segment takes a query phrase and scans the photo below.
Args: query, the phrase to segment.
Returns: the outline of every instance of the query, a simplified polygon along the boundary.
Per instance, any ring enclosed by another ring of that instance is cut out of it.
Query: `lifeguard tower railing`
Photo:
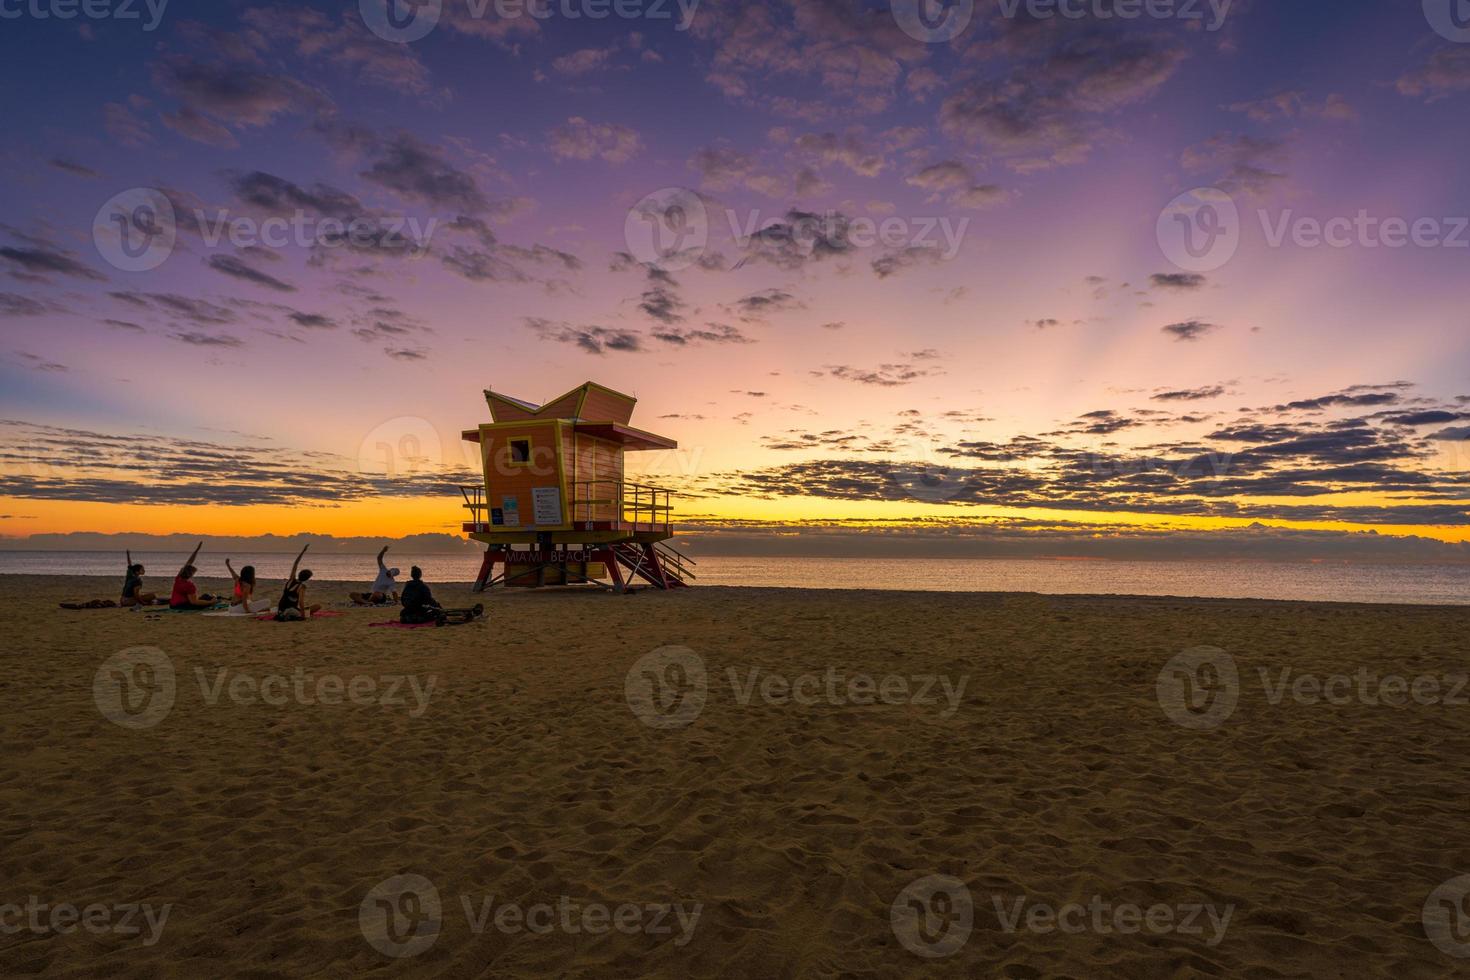
[[[673,492],[661,487],[613,479],[576,481],[571,485],[570,520],[573,525],[600,524],[613,524],[615,529],[633,532],[659,532],[670,535]],[[476,529],[486,526],[487,509],[484,486],[478,484],[459,487]]]

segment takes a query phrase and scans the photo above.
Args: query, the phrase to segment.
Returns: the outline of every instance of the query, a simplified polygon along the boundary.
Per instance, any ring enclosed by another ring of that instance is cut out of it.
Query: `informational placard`
[[[557,486],[532,488],[534,523],[538,525],[558,525],[562,523],[562,516],[560,490]]]
[[[518,498],[514,496],[503,496],[501,510],[503,514],[503,521],[505,526],[519,526],[521,522],[519,514]]]
[[[505,524],[503,508],[491,508],[491,524],[497,526],[501,526]]]

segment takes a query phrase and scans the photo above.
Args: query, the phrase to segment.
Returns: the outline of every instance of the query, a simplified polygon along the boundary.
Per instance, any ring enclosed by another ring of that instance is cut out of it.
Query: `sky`
[[[1470,170],[1470,27],[1463,0],[1351,0],[1330,5],[1210,0],[948,1],[445,0],[291,4],[0,0],[0,167],[0,540],[71,533],[398,536],[458,532],[460,483],[476,479],[477,458],[458,432],[489,420],[484,387],[540,403],[590,379],[639,397],[632,424],[679,440],[679,450],[629,457],[640,479],[679,490],[678,518],[696,547],[846,538],[934,553],[1124,554],[1466,558],[1470,529]]]

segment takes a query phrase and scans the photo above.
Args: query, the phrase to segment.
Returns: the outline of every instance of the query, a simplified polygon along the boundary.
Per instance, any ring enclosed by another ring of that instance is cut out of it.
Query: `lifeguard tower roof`
[[[677,448],[677,441],[628,426],[637,398],[589,381],[541,405],[487,389],[483,390],[485,398],[495,424],[561,419],[572,422],[578,432],[617,443],[629,451]],[[479,430],[468,430],[462,434],[467,441],[478,442],[480,438]]]

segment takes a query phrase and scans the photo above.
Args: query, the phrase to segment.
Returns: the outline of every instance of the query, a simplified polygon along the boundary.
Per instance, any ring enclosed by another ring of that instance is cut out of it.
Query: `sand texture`
[[[1470,704],[1453,704],[1451,679],[1432,703],[1310,702],[1289,692],[1274,705],[1260,676],[1393,675],[1452,679],[1470,670],[1470,609],[1206,600],[697,588],[673,593],[524,592],[483,597],[491,621],[439,631],[372,627],[385,613],[363,609],[304,624],[56,609],[58,600],[114,593],[112,580],[0,577],[0,735],[0,903],[101,904],[113,921],[129,903],[170,910],[157,934],[44,927],[0,930],[0,974],[9,976],[888,977],[1443,977],[1470,970],[1470,933],[1429,938],[1423,909],[1432,892],[1470,870]],[[1201,646],[1225,652],[1238,672],[1234,710],[1216,725],[1195,701],[1186,728],[1161,703],[1159,675],[1174,656]],[[1111,906],[1166,907],[1179,926],[1191,906],[1232,909],[1226,928],[1122,930],[1088,916],[1080,930],[1005,922],[1014,907],[1086,905],[1097,895]],[[547,932],[494,924],[495,910],[543,905],[626,912],[626,930],[560,912]],[[373,695],[321,704],[312,685],[323,677],[373,679]],[[856,676],[904,678],[873,704],[850,703]],[[390,884],[397,875],[420,875],[438,894],[439,915]],[[963,884],[966,918],[923,889],[931,875]],[[372,944],[376,907],[402,914],[410,931],[375,935],[393,956]],[[310,700],[265,704],[253,692],[283,693],[299,668]],[[345,597],[348,585],[313,582],[312,601]],[[161,653],[174,676],[168,708],[157,669]],[[917,944],[906,895],[926,910]],[[446,601],[471,601],[464,587],[438,587]]]

